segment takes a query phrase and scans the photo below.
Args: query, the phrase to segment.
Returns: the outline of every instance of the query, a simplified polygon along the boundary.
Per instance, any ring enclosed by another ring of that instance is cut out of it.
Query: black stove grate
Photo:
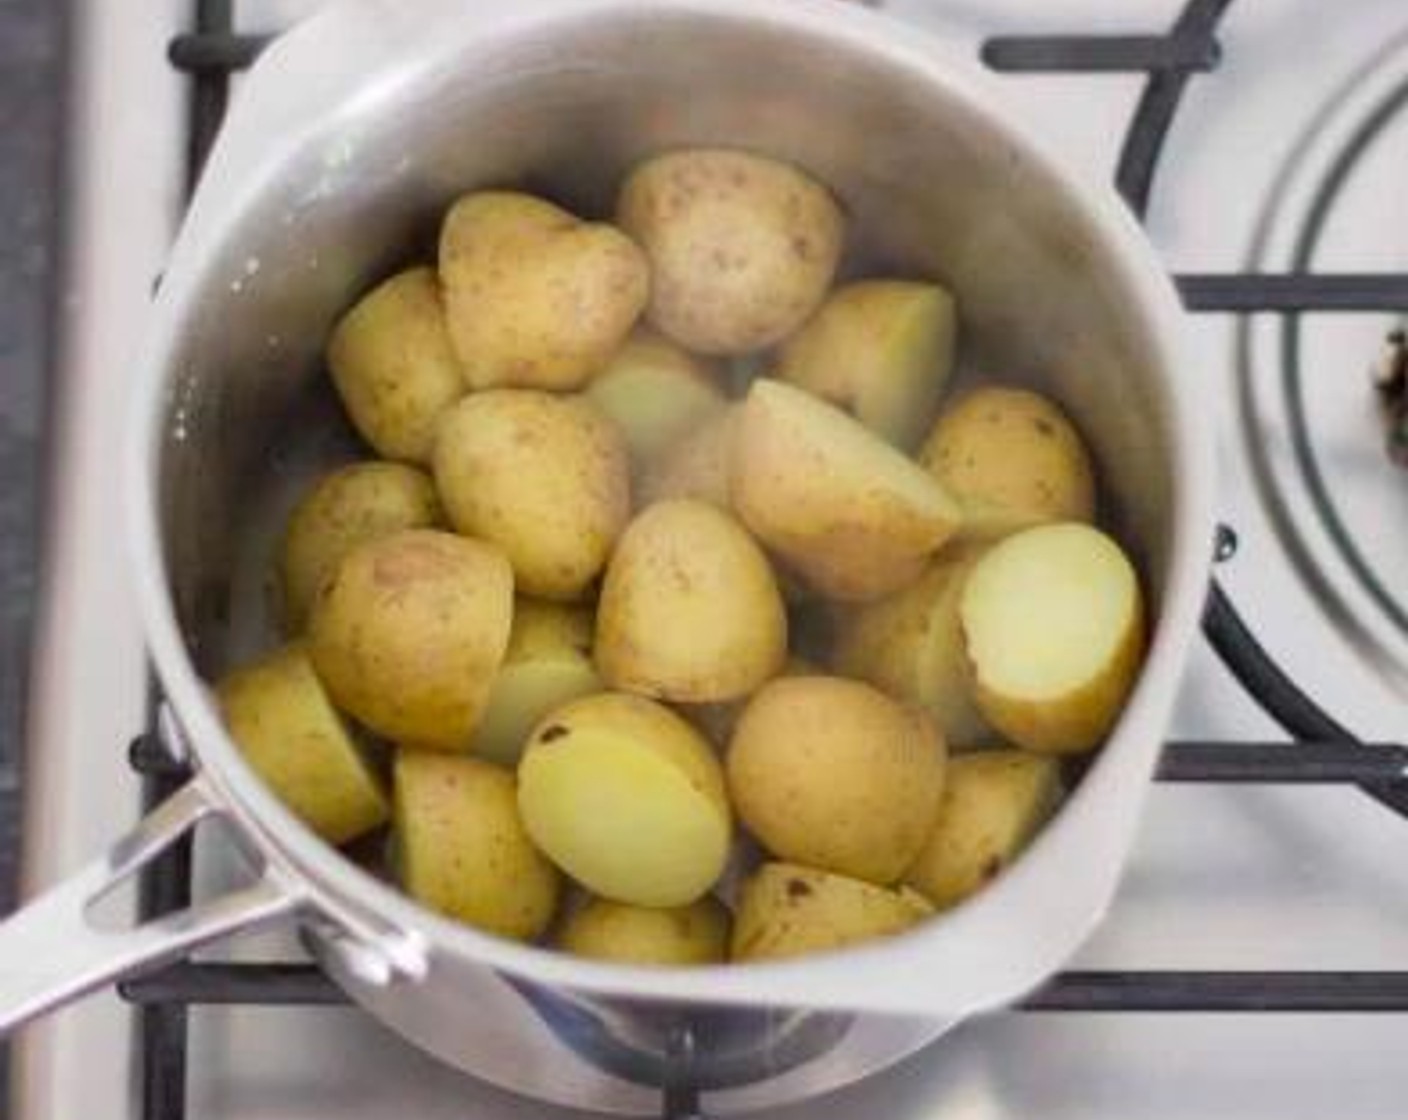
[[[1289,736],[1287,743],[1168,743],[1158,778],[1170,782],[1354,784],[1402,816],[1408,816],[1408,746],[1362,743],[1284,672],[1258,642],[1218,583],[1213,582],[1203,621],[1205,635],[1228,669]],[[1144,72],[1148,77],[1117,164],[1116,185],[1136,214],[1143,217],[1168,133],[1190,78],[1216,69],[1222,54],[1216,30],[1232,0],[1191,0],[1165,34],[1100,36],[1054,35],[993,37],[982,46],[982,60],[1002,73]],[[1408,1012],[1408,971],[1066,971],[1022,1002],[1022,1010],[1050,1012]],[[121,985],[140,1013],[144,1120],[184,1120],[189,1007],[217,1005],[303,1006],[344,1004],[347,998],[313,965],[184,963]],[[1232,274],[1178,275],[1177,284],[1189,311],[1227,313],[1341,311],[1408,311],[1408,274]],[[232,0],[199,0],[196,30],[172,41],[169,61],[191,79],[190,178],[194,182],[224,115],[231,75],[249,66],[270,40],[233,31]],[[184,906],[190,895],[190,852],[185,845],[144,874],[141,909],[147,918]],[[150,735],[134,744],[132,757],[151,803],[170,794],[185,776]],[[690,1116],[695,1094],[670,1086],[661,1096],[665,1116]],[[1215,549],[1220,563],[1233,560],[1236,534],[1223,528]]]

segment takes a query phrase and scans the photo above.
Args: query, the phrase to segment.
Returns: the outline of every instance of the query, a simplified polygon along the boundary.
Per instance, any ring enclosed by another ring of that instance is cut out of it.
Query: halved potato
[[[774,380],[755,381],[744,404],[735,444],[730,496],[742,520],[819,593],[840,600],[865,601],[893,592],[916,579],[931,556],[960,529],[961,510],[932,475],[854,419],[804,390]]]
[[[707,741],[681,717],[651,700],[619,693],[604,693],[576,700],[550,713],[534,731],[519,768],[519,804],[530,836],[557,865],[594,893],[618,902],[654,907],[684,906],[703,896],[720,877],[730,852],[731,820],[721,770]]]
[[[559,948],[583,957],[624,963],[669,966],[682,966],[720,963],[727,958],[730,918],[727,908],[708,895],[687,906],[663,909],[627,905],[603,899],[592,899],[566,919],[556,941]]]
[[[972,894],[996,877],[1024,848],[1051,813],[1060,799],[1060,770],[1057,758],[1014,749],[997,749],[951,758],[946,783],[935,825],[917,859],[906,872],[903,880],[940,908],[950,907]]]
[[[776,959],[831,950],[904,932],[933,913],[925,900],[910,890],[879,887],[871,883],[789,863],[775,862],[762,865],[745,883],[740,895],[732,937],[731,958],[737,961]]]
[[[1096,747],[1114,722],[1137,675],[1144,647],[1144,614],[1137,572],[1118,544],[1099,530],[1083,524],[1065,523],[1029,529],[1006,538],[983,555],[965,580],[959,610],[979,706],[991,724],[1016,744],[1033,750],[1057,753],[1081,753]]]
[[[781,348],[777,376],[842,408],[885,439],[904,450],[912,450],[927,431],[952,372],[958,321],[952,296],[938,284],[893,280],[866,280],[836,288],[814,317]]]

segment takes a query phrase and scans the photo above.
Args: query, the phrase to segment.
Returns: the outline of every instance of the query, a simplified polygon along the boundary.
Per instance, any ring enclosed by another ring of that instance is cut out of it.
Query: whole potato
[[[649,290],[649,266],[641,250],[619,230],[605,223],[586,223],[551,203],[523,194],[487,190],[462,197],[446,215],[440,236],[439,269],[444,286],[451,340],[473,388],[512,387],[566,390],[582,387],[618,349],[644,308]]]
[[[554,866],[533,847],[518,815],[516,780],[511,772],[474,758],[405,750],[398,752],[394,770],[394,824],[397,838],[396,859],[400,879],[408,894],[433,910],[504,937],[528,941],[543,934],[554,916],[561,880]]]
[[[832,665],[840,674],[866,680],[894,698],[926,708],[938,724],[950,748],[971,748],[990,742],[995,736],[974,700],[958,607],[964,581],[981,552],[975,548],[945,552],[912,584],[890,596],[854,609],[842,619]]]
[[[437,527],[444,520],[432,481],[423,471],[401,464],[382,462],[358,462],[334,471],[319,479],[294,509],[286,529],[280,554],[285,624],[291,633],[301,631],[318,588],[334,572],[348,552],[358,544],[402,529]]]
[[[735,438],[731,490],[733,504],[743,522],[821,595],[847,601],[866,601],[894,592],[917,578],[932,555],[960,529],[960,508],[931,474],[854,419],[808,392],[780,382],[762,379],[753,385],[744,405]]]
[[[765,863],[746,881],[741,892],[732,936],[731,957],[738,962],[784,958],[837,949],[903,932],[933,913],[923,899],[907,889],[893,890],[852,878],[787,863]]]
[[[504,765],[515,765],[534,726],[550,711],[578,697],[602,691],[603,686],[591,658],[594,617],[589,609],[519,598],[515,605],[513,622],[507,650],[473,743],[476,755]]]
[[[519,768],[519,805],[531,838],[561,869],[592,892],[614,901],[649,907],[682,907],[702,897],[720,877],[730,852],[731,822],[722,773],[707,741],[681,717],[653,701],[618,693],[604,693],[576,700],[550,713],[534,731]]]
[[[620,427],[637,472],[645,469],[659,456],[726,403],[714,370],[651,330],[638,328],[584,391],[587,398]]]
[[[465,393],[467,387],[461,366],[451,346],[440,285],[433,269],[420,267],[393,276],[360,300],[338,323],[330,338],[327,357],[332,379],[353,424],[365,440],[383,457],[417,463],[427,462],[439,416]]]
[[[731,511],[730,486],[730,469],[739,410],[738,405],[727,405],[701,422],[648,466],[641,480],[639,504],[642,508],[658,501],[685,498],[699,499],[726,511]]]
[[[226,675],[216,687],[221,712],[231,735],[247,761],[285,805],[319,835],[333,844],[343,844],[384,823],[389,812],[382,784],[328,698],[301,644],[292,644]]]
[[[918,857],[906,872],[903,880],[941,909],[953,906],[991,881],[1021,852],[1057,804],[1060,794],[1060,768],[1056,758],[1003,748],[955,757],[950,761],[946,785],[935,824]]]
[[[703,965],[722,962],[727,958],[730,914],[716,899],[707,896],[687,906],[665,909],[634,906],[601,899],[593,899],[566,919],[556,942],[559,948],[582,957],[622,963],[667,966]]]
[[[432,530],[412,529],[361,544],[349,554],[314,603],[307,637],[313,665],[335,703],[374,731],[402,745],[454,751],[467,750],[482,715],[509,638],[513,604],[513,578],[507,559],[491,545]]]
[[[902,450],[911,451],[927,432],[953,368],[957,333],[957,318],[953,298],[938,284],[891,280],[866,280],[845,285],[831,294],[818,312],[782,347],[776,376],[847,410],[866,426]]]
[[[1060,522],[1021,531],[992,546],[973,567],[964,583],[959,610],[978,703],[988,721],[1016,745],[1051,753],[1082,753],[1096,748],[1115,721],[1138,674],[1145,642],[1144,612],[1137,572],[1116,541],[1091,526]]]
[[[457,531],[495,543],[507,554],[522,594],[566,602],[580,598],[601,571],[630,514],[629,458],[620,433],[594,406],[582,399],[528,390],[491,390],[468,396],[444,417],[434,453],[434,476],[450,521]]]
[[[1090,456],[1070,420],[1053,401],[1027,390],[991,387],[969,392],[940,416],[920,453],[920,460],[963,506],[965,535],[993,539],[1037,524],[1058,521],[1094,521],[1097,491]]]
[[[648,316],[654,326],[690,350],[706,354],[741,355],[774,345],[798,328],[820,304],[835,274],[845,236],[845,220],[837,201],[825,187],[792,165],[735,150],[697,149],[664,154],[645,161],[628,176],[618,202],[618,223],[646,250],[653,271]]]
[[[787,620],[784,604],[766,556],[736,521],[711,505],[695,500],[661,502],[647,508],[625,531],[608,567],[598,607],[595,652],[599,672],[611,686],[644,695],[683,702],[723,701],[746,695],[782,668],[787,652]]]
[[[835,677],[780,678],[761,688],[744,710],[729,745],[726,760],[729,795],[740,819],[769,852],[777,857],[883,885],[893,884],[913,861],[932,828],[944,784],[945,745],[928,714],[902,706],[867,684]]]

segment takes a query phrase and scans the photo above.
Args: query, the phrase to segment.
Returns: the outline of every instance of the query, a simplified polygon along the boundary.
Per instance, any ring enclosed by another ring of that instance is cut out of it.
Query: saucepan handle
[[[103,929],[91,918],[92,905],[128,877],[166,851],[204,819],[222,810],[198,777],[158,807],[100,857],[67,880],[39,896],[0,926],[0,1035],[123,976],[174,959],[215,940],[289,916],[303,904],[299,892],[281,882],[268,868],[253,885],[127,929]]]

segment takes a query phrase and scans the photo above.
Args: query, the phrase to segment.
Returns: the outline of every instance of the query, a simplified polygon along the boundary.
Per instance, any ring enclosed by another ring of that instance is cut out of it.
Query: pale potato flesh
[[[640,249],[621,231],[605,223],[587,223],[548,202],[522,193],[486,191],[465,196],[449,210],[441,231],[439,264],[452,343],[472,388],[515,387],[562,391],[579,388],[600,371],[628,334],[645,305],[650,284],[648,263]]]
[[[513,567],[517,586],[523,594],[561,601],[579,600],[601,571],[630,514],[629,456],[619,431],[588,401],[530,390],[499,389],[473,394],[454,407],[442,421],[434,454],[434,477],[450,522],[458,532],[494,543],[504,551]]]
[[[959,756],[950,760],[945,790],[933,829],[918,857],[904,875],[904,881],[940,909],[954,906],[992,881],[1019,855],[1056,806],[1060,796],[1060,772],[1057,758],[1014,749],[998,749]]]
[[[290,634],[301,631],[318,590],[356,545],[406,528],[433,528],[443,523],[443,515],[430,477],[419,469],[391,462],[359,462],[339,469],[319,479],[293,510],[282,542],[281,565],[284,622]]]
[[[427,462],[440,415],[467,390],[461,365],[451,346],[441,289],[434,270],[422,266],[394,276],[363,297],[340,321],[330,337],[327,356],[332,379],[351,421],[365,440],[383,457],[417,463]]]
[[[730,922],[728,910],[715,899],[707,896],[685,907],[651,908],[618,903],[603,899],[592,899],[565,920],[556,941],[558,948],[582,957],[619,963],[664,966],[684,966],[720,963],[727,958]]]
[[[302,643],[294,643],[226,675],[216,687],[219,706],[230,733],[248,763],[294,814],[330,843],[343,844],[386,822],[389,806],[380,780],[329,700],[310,663]]]
[[[697,500],[659,502],[647,508],[624,533],[607,570],[598,607],[595,652],[598,671],[611,686],[653,697],[684,702],[727,701],[747,694],[782,668],[787,652],[787,619],[782,599],[768,559],[733,517]]]
[[[434,530],[407,530],[359,545],[346,558],[313,605],[307,640],[314,667],[337,706],[376,732],[401,745],[456,751],[468,750],[508,643],[513,605],[513,576],[504,554],[490,545]]]
[[[703,896],[720,877],[729,854],[732,826],[721,772],[707,741],[681,717],[653,701],[617,693],[605,693],[577,700],[549,714],[533,733],[519,768],[519,804],[528,830],[537,845],[566,873],[594,893],[614,901],[649,907],[684,906]]]
[[[740,410],[738,405],[730,404],[700,422],[694,431],[686,434],[648,466],[641,479],[639,504],[643,508],[658,501],[685,498],[699,499],[726,511],[731,511],[730,482],[734,440]]]
[[[962,512],[933,476],[853,418],[802,389],[769,379],[754,383],[744,404],[735,441],[731,488],[733,504],[744,523],[820,594],[845,601],[867,601],[893,592],[916,579],[928,561],[960,528]]]
[[[534,848],[519,818],[514,774],[479,759],[401,750],[395,763],[394,790],[397,871],[407,893],[435,911],[504,937],[530,941],[545,932],[555,913],[561,878],[551,863]]]
[[[735,917],[730,956],[737,961],[755,961],[793,957],[832,950],[901,933],[927,918],[933,910],[911,891],[883,888],[868,882],[784,862],[764,863],[743,885]]]
[[[1143,606],[1137,573],[1117,543],[1099,530],[1076,522],[1032,528],[1010,536],[985,553],[967,577],[960,605],[960,615],[980,706],[991,724],[1015,744],[1039,751],[1080,754],[1097,746],[1113,724],[1136,677],[1144,648]]]
[[[1096,486],[1091,458],[1073,424],[1055,402],[1028,390],[988,386],[968,393],[940,416],[920,453],[920,460],[964,507],[966,536],[991,539],[1034,525],[1059,521],[1094,521],[1096,509]]]
[[[906,451],[914,449],[928,429],[953,369],[957,332],[957,317],[953,298],[938,284],[892,280],[864,280],[837,288],[812,318],[781,349],[776,376],[837,405],[891,443]]]

